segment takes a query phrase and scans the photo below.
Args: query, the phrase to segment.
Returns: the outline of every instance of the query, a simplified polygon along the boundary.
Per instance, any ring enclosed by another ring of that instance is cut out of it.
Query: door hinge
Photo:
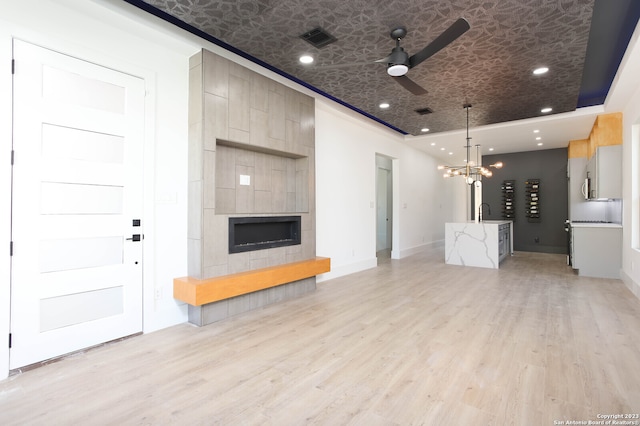
[[[9,333],[9,348],[12,348],[12,333]]]
[[[10,241],[10,256],[13,256],[13,241]]]
[[[15,165],[14,164],[14,160],[15,152],[13,149],[11,152],[11,157],[10,162],[11,160],[11,166]]]
[[[11,64],[11,71],[12,75],[15,74],[15,59],[12,59]]]

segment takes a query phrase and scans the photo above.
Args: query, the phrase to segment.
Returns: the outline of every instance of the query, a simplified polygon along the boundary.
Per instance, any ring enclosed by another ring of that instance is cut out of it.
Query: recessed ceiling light
[[[390,107],[390,104],[385,102],[381,103],[380,102],[379,106],[381,109],[385,109]]]
[[[532,133],[537,133],[541,132],[537,129],[532,131],[534,132]]]
[[[541,75],[546,73],[550,70],[549,69],[548,67],[540,67],[533,70],[533,72],[534,75]]]
[[[536,145],[541,146],[543,146],[543,144],[544,143],[540,142]]]
[[[313,62],[314,60],[314,58],[312,56],[308,55],[302,55],[301,57],[300,55],[299,61],[304,64],[309,64]]]
[[[546,107],[542,109],[541,108],[541,113],[548,113],[552,111],[552,108],[550,107]]]
[[[439,149],[442,151],[443,151],[446,149],[443,147]]]
[[[449,152],[449,155],[453,155],[453,152]]]
[[[434,146],[437,144],[434,142],[433,142],[429,145]]]
[[[430,129],[428,128],[423,128],[422,127],[421,132],[429,132]]]
[[[489,148],[489,151],[493,151],[495,149],[493,148]]]
[[[541,140],[541,137],[539,136],[534,139],[536,140]]]

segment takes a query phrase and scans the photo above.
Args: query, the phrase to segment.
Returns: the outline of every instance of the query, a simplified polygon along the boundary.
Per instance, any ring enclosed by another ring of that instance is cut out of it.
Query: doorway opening
[[[393,235],[393,162],[391,158],[376,153],[376,256],[379,260],[391,258]]]

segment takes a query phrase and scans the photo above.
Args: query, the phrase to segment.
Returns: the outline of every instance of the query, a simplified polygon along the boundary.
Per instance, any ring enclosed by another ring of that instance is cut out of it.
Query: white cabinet
[[[580,276],[585,276],[605,278],[620,278],[620,274],[622,253],[622,226],[614,224],[571,224],[571,250],[572,268],[577,269]]]
[[[587,177],[590,178],[589,199],[622,199],[622,145],[600,146],[588,162],[586,167]]]

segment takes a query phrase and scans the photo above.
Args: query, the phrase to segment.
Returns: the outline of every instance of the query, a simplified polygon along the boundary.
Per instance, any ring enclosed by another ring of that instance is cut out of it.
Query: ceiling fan
[[[471,28],[469,24],[464,18],[459,18],[447,29],[423,49],[410,57],[400,45],[400,41],[406,36],[407,30],[403,27],[393,29],[389,36],[396,41],[396,46],[388,57],[375,61],[381,63],[387,63],[387,73],[395,79],[399,84],[412,93],[416,95],[427,94],[426,90],[406,76],[408,70],[415,67],[454,41]]]

